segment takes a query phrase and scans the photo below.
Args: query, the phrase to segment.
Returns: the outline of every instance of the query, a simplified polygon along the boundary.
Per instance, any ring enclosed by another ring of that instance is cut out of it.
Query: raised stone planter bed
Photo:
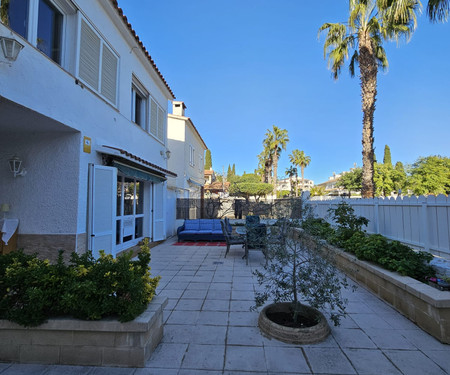
[[[392,306],[401,313],[427,332],[443,343],[450,344],[450,291],[441,291],[412,278],[389,271],[369,262],[358,260],[356,257],[303,232],[303,236],[298,236],[305,246],[315,246],[320,245],[320,249],[324,251],[333,251],[336,255],[336,265],[349,277],[369,289]]]
[[[27,328],[5,320],[0,320],[0,361],[23,363],[102,366],[135,367],[144,367],[147,360],[162,338],[163,334],[163,309],[167,302],[167,297],[155,297],[148,306],[147,310],[133,321],[122,323],[115,320],[85,321],[67,318],[51,319],[46,323],[37,327]]]

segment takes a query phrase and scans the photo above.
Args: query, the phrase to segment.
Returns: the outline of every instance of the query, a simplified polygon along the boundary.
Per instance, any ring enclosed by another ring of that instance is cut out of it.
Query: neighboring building
[[[175,218],[176,212],[176,203],[178,198],[189,198],[202,199],[203,195],[203,186],[205,182],[204,169],[204,157],[207,147],[200,134],[189,117],[185,116],[186,105],[181,101],[173,101],[173,107],[172,114],[168,114],[168,147],[170,151],[170,157],[168,160],[168,168],[177,174],[177,178],[169,178],[168,183],[169,193],[167,201],[167,208],[168,218],[166,232],[168,236],[176,234],[176,228],[182,224],[184,220]]]
[[[296,177],[291,178],[278,179],[277,182],[277,191],[294,191],[295,193],[296,187],[295,183]],[[302,184],[302,180],[301,177],[297,177],[298,190],[300,194],[301,191],[309,191],[314,185],[314,184],[313,180],[305,179],[304,180],[304,184]]]
[[[13,39],[23,46],[16,61],[7,61],[0,50],[0,203],[7,203],[11,206],[7,217],[19,219],[18,246],[28,251],[35,251],[54,260],[59,249],[83,253],[87,249],[93,250],[96,255],[100,249],[114,255],[137,244],[143,237],[150,237],[152,241],[164,240],[166,231],[166,179],[177,175],[168,169],[166,155],[167,148],[166,129],[168,101],[173,100],[175,96],[115,0],[32,0],[28,8],[25,1],[10,1],[9,6],[9,26],[0,23],[0,37]],[[15,156],[19,157],[27,171],[27,175],[14,177],[7,164]]]
[[[204,170],[205,185],[206,184],[212,184],[216,179],[215,173],[211,167],[209,170]]]
[[[332,176],[330,176],[328,180],[324,182],[317,185],[315,186],[322,187],[326,190],[325,191],[326,195],[339,196],[344,194],[347,192],[343,188],[338,186],[338,182],[339,180],[344,174],[349,172],[350,171],[345,171],[338,174],[337,175],[334,171]],[[353,172],[353,168],[349,170]]]

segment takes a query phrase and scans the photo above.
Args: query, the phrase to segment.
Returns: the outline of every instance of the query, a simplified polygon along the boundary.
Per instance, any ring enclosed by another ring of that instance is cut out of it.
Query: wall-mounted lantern
[[[1,36],[0,37],[0,43],[1,47],[4,57],[10,61],[15,61],[17,58],[19,53],[24,47],[23,45],[14,39]]]

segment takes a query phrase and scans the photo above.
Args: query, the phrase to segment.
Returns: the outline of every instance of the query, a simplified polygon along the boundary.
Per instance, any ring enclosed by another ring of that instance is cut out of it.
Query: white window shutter
[[[157,137],[162,141],[164,141],[165,137],[164,136],[164,131],[165,115],[164,111],[160,108],[158,106],[158,132]]]
[[[155,136],[157,136],[158,118],[158,113],[157,115],[158,109],[158,107],[156,103],[152,98],[151,101],[151,109],[150,128],[150,133]]]
[[[98,90],[99,76],[100,45],[101,42],[99,38],[88,24],[83,20],[81,20],[80,50],[79,59],[79,77],[89,85],[96,90]]]
[[[101,86],[101,94],[110,101],[115,104],[116,102],[117,72],[117,57],[109,50],[110,49],[103,44],[102,59],[102,63]]]

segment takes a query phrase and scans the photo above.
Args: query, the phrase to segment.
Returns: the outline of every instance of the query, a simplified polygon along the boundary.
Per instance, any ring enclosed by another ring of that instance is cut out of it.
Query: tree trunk
[[[278,158],[278,154],[276,150],[275,151],[273,157],[273,176],[272,181],[274,188],[275,196],[277,192],[277,176]]]
[[[374,152],[373,145],[374,139],[373,134],[374,128],[373,124],[377,89],[377,66],[374,54],[374,50],[368,33],[362,30],[359,36],[359,64],[360,70],[362,106],[363,116],[362,149],[362,157],[363,161],[362,172],[362,185],[361,194],[363,198],[373,198],[375,189],[374,186]]]
[[[302,185],[302,193],[304,189],[304,165],[301,165],[301,169]]]

